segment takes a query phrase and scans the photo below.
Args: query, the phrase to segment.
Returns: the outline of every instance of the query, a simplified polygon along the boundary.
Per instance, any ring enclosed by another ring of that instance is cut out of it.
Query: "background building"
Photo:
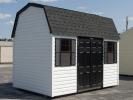
[[[127,32],[122,33],[120,37],[121,37],[120,42],[120,74],[125,75],[133,75],[133,29],[130,29],[126,31]]]
[[[0,39],[0,64],[12,64],[13,62],[13,44],[11,39]]]

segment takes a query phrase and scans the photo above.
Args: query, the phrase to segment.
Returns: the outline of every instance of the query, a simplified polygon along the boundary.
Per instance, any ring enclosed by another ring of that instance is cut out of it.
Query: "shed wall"
[[[52,65],[53,65],[52,70],[53,68],[52,73],[52,96],[64,95],[67,94],[76,93],[77,91],[77,62],[75,66],[63,67],[55,67],[55,38],[71,38],[73,37],[57,36],[53,36],[52,41],[52,46],[53,44],[52,49],[53,50],[52,53],[53,54],[52,57],[53,58],[52,61],[53,62]],[[117,42],[117,63],[113,64],[103,64],[103,87],[107,87],[119,85],[119,42],[117,41],[114,42]],[[112,41],[114,40],[104,40],[107,41]],[[76,54],[76,58],[77,60],[77,56]],[[76,53],[77,55],[77,50]]]
[[[16,35],[14,39],[14,54],[13,73],[13,86],[19,88],[43,94],[50,96],[52,95],[52,68],[52,38],[51,38],[47,22],[46,17],[42,8],[30,7],[27,10],[20,14],[16,31]]]

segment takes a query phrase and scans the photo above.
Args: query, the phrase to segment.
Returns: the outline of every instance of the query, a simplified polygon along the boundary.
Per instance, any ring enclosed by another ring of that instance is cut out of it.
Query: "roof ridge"
[[[64,8],[54,6],[44,5],[45,6],[51,7],[64,10],[71,11],[84,14],[91,15],[99,17],[108,19],[112,20],[112,18],[107,17],[94,14],[87,12],[89,13],[85,12],[84,12],[76,10]]]
[[[85,12],[84,12],[76,10],[64,8],[55,6],[47,5],[45,5],[37,3],[28,3],[29,5],[34,6],[40,6],[45,7],[45,6],[54,8],[61,9],[69,11],[71,11],[79,13],[92,15],[103,18],[106,18],[112,20],[112,18],[107,17],[94,14],[87,12],[89,13]]]

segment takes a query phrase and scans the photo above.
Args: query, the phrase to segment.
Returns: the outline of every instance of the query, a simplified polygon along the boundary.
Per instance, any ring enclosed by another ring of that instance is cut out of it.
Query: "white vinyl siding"
[[[53,98],[55,96],[64,95],[74,93],[78,92],[77,91],[77,59],[76,59],[76,63],[75,66],[55,66],[55,38],[62,38],[75,39],[76,41],[76,45],[77,43],[77,39],[76,37],[58,36],[53,36],[52,39],[52,46],[53,44],[52,48],[53,52],[52,50],[53,54],[52,52],[53,56],[52,54],[52,66],[53,64],[52,69],[52,94]],[[77,44],[76,46],[76,58],[77,58]]]
[[[46,17],[42,8],[33,7],[29,7],[27,10],[20,14],[16,31],[16,35],[14,39],[14,50],[13,77],[13,86],[19,88],[43,94],[50,96],[52,96],[52,52],[52,38],[50,35],[50,34],[47,22]]]
[[[107,87],[119,85],[119,42],[115,41],[117,42],[117,63],[111,64],[104,64],[103,69],[103,87]]]

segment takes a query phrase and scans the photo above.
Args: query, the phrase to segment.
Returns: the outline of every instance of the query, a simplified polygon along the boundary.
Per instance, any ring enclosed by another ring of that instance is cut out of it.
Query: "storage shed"
[[[3,40],[5,39],[0,39],[0,65],[4,66],[2,65],[5,64],[3,65],[12,64],[13,60],[13,45],[12,40],[5,40],[7,39]]]
[[[120,43],[120,75],[126,75],[133,76],[133,64],[132,66],[133,58],[133,45],[131,45],[133,42],[133,29],[130,29],[126,31],[122,33],[121,32],[120,38],[121,36]]]
[[[14,87],[23,89],[53,97],[69,94],[81,92],[90,90],[99,89],[112,86],[115,86],[119,84],[119,36],[117,32],[116,28],[112,19],[103,17],[96,15],[81,12],[59,8],[50,6],[33,3],[29,3],[17,13],[15,22],[12,34],[12,38],[14,38],[14,47],[13,80],[13,85]]]

